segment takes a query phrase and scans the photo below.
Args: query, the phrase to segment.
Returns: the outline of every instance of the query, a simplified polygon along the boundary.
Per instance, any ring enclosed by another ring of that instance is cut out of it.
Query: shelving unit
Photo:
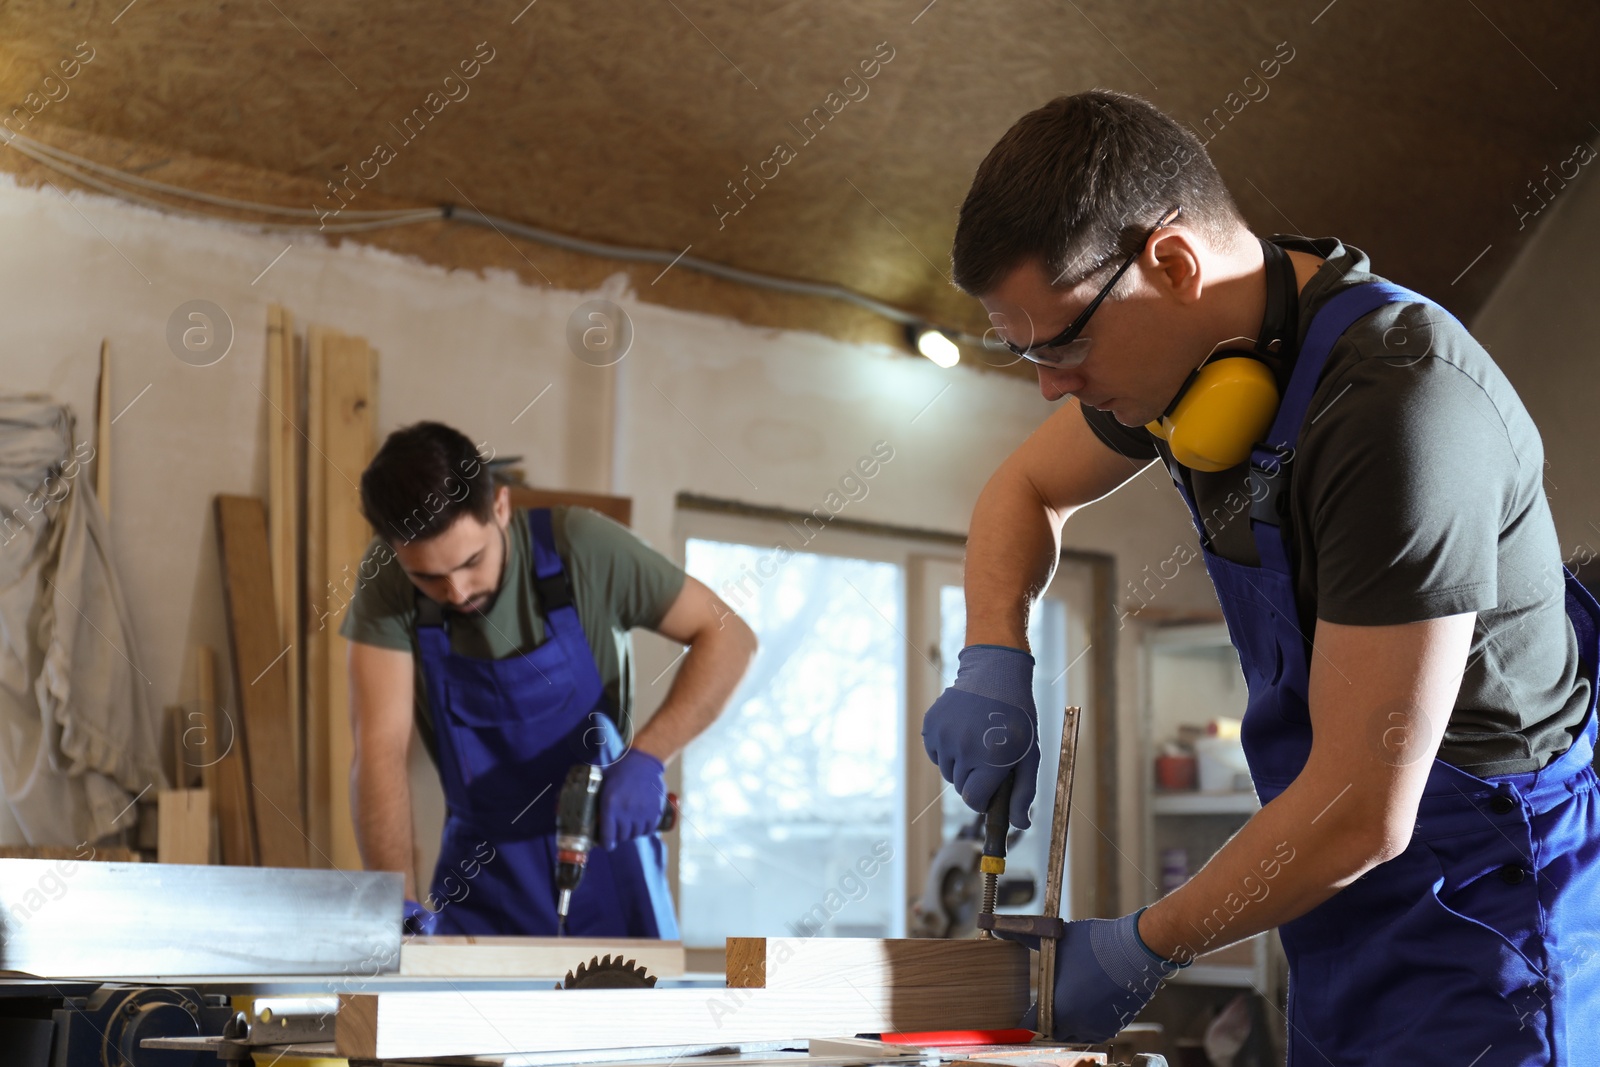
[[[1253,814],[1260,806],[1256,794],[1249,792],[1209,793],[1197,792],[1158,792],[1151,794],[1150,803],[1152,814],[1160,815]]]
[[[1259,801],[1252,791],[1206,792],[1156,790],[1152,763],[1159,742],[1175,735],[1181,723],[1202,723],[1217,716],[1243,717],[1248,692],[1225,625],[1219,622],[1154,628],[1145,632],[1141,646],[1143,696],[1140,760],[1144,815],[1144,868],[1154,879],[1162,869],[1161,856],[1165,849],[1182,848],[1188,853],[1190,873],[1201,865],[1259,809]],[[1254,990],[1273,997],[1283,969],[1275,931],[1203,955],[1171,980],[1177,985]],[[1148,902],[1154,903],[1161,891],[1148,886]]]

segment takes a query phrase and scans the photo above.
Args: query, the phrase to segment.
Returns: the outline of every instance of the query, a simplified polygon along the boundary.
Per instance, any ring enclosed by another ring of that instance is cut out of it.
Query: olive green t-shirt
[[[622,525],[586,507],[552,507],[553,539],[570,583],[575,606],[605,689],[606,703],[624,736],[629,736],[633,698],[631,628],[655,629],[683,588],[685,572]],[[339,632],[347,639],[413,654],[416,722],[431,756],[434,752],[433,730],[416,631],[416,598],[421,596],[385,542],[374,537],[358,570],[362,578]],[[509,553],[499,592],[486,614],[445,612],[454,653],[481,659],[502,659],[531,650],[545,641],[545,625],[535,587],[526,511],[516,509],[508,526]]]
[[[1334,345],[1311,401],[1294,458],[1289,497],[1289,525],[1298,568],[1296,585],[1302,633],[1313,635],[1316,619],[1351,625],[1391,625],[1475,611],[1478,619],[1463,682],[1440,748],[1440,758],[1480,777],[1536,770],[1569,747],[1589,705],[1590,683],[1580,672],[1576,638],[1565,614],[1561,549],[1543,488],[1544,456],[1540,434],[1506,376],[1462,325],[1434,305],[1389,304],[1360,319]],[[1193,494],[1214,552],[1243,565],[1260,565],[1249,524],[1248,462],[1218,473],[1189,471]],[[1278,238],[1273,243],[1326,260],[1300,293],[1300,340],[1318,309],[1344,288],[1377,280],[1365,254],[1334,239]],[[1143,427],[1124,427],[1108,412],[1082,408],[1088,426],[1112,448],[1132,459],[1172,461],[1166,444]]]

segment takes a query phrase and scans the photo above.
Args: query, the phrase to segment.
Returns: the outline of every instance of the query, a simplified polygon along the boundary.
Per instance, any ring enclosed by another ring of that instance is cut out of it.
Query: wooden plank
[[[324,409],[324,343],[326,332],[318,326],[307,327],[305,372],[307,399],[307,428],[304,574],[306,592],[302,627],[305,635],[304,682],[306,730],[306,760],[308,831],[318,867],[330,863],[332,828],[331,790],[334,771],[329,762],[330,717],[327,702],[329,629],[327,625],[325,488],[326,476]]]
[[[202,865],[210,863],[211,817],[209,793],[203,789],[161,790],[158,795],[158,827],[157,854],[158,862]]]
[[[321,561],[324,573],[320,621],[325,628],[324,706],[327,722],[329,853],[334,867],[362,867],[350,814],[349,772],[353,755],[353,738],[349,715],[349,682],[345,666],[348,642],[336,632],[357,586],[360,562],[373,534],[360,509],[359,478],[374,454],[374,411],[376,354],[362,338],[327,332],[323,339],[322,432],[324,546]]]
[[[185,711],[180,705],[169,705],[164,708],[162,724],[163,748],[166,754],[163,767],[171,787],[179,789],[188,788],[190,784],[187,779],[189,761],[184,750]]]
[[[658,978],[682,976],[685,972],[685,954],[681,942],[638,939],[472,936],[408,937],[401,947],[400,974],[405,975],[461,977],[548,977],[559,979],[582,963],[607,955],[619,955],[636,963]]]
[[[848,939],[751,939],[758,942],[763,986],[719,989],[571,990],[406,992],[340,996],[335,1042],[339,1054],[357,1059],[580,1051],[597,1049],[852,1036],[864,1032],[1015,1027],[1029,1004],[1027,950],[1007,942],[853,942]],[[758,949],[745,945],[737,957],[748,965]],[[830,959],[838,961],[831,981],[824,977]]]
[[[166,709],[170,756],[173,764],[170,786],[175,789],[204,788],[203,746],[206,728],[202,709],[189,705],[170,705]]]
[[[303,354],[294,333],[293,315],[285,309],[280,309],[287,392],[292,401],[280,431],[285,439],[285,452],[289,467],[285,489],[285,506],[292,512],[290,543],[287,552],[291,571],[285,584],[285,596],[289,605],[281,613],[286,641],[291,647],[287,657],[292,716],[296,732],[296,752],[302,808],[306,802],[304,664],[304,501],[305,481],[303,421],[305,398]]]
[[[290,742],[284,649],[274,607],[265,508],[259,498],[218,494],[215,503],[223,583],[234,660],[236,693],[255,815],[255,826],[261,863],[266,866],[305,867],[307,855],[299,789]]]
[[[97,404],[95,478],[95,492],[104,516],[109,522],[111,503],[111,424],[113,417],[111,413],[111,370],[108,339],[103,339],[100,350],[100,376],[97,394]]]
[[[244,756],[242,734],[236,719],[218,704],[215,678],[215,655],[212,647],[196,646],[197,695],[204,735],[186,748],[201,765],[203,785],[211,794],[216,813],[221,862],[230,865],[255,865],[258,857],[247,766]]]
[[[631,525],[632,498],[590,493],[544,490],[521,486],[510,486],[509,493],[511,505],[516,508],[543,508],[568,505],[588,507],[610,518],[624,526]]]
[[[823,990],[712,989],[580,990],[404,992],[369,995],[340,995],[335,1027],[337,1053],[350,1058],[383,1059],[694,1045],[756,1041],[798,1041],[813,1037],[846,1037],[861,1033],[967,1028],[996,1029],[1014,1026],[1026,1010],[1027,1002],[999,1004],[986,990],[954,982],[935,997],[923,990],[899,999],[882,991],[859,994],[847,987]]]
[[[301,684],[301,616],[300,489],[299,410],[301,391],[295,356],[292,315],[279,305],[268,305],[267,348],[269,469],[268,519],[274,594],[284,653],[291,743],[297,774],[304,765]]]
[[[965,983],[994,990],[1007,989],[1026,996],[1029,988],[1029,951],[1021,945],[1001,940],[806,938],[727,938],[726,984],[730,988],[805,989],[836,988],[842,983],[862,989],[907,989],[946,986],[956,974]]]

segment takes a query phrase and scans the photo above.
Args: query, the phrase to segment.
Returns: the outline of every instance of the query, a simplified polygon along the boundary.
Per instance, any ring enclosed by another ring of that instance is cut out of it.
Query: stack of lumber
[[[197,649],[200,677],[197,713],[175,717],[177,785],[190,787],[194,769],[199,769],[203,796],[170,799],[172,833],[185,840],[171,854],[197,858],[193,811],[197,803],[214,804],[221,857],[228,864],[360,867],[349,811],[347,778],[351,750],[344,640],[336,632],[356,588],[360,560],[371,534],[359,507],[359,477],[375,451],[376,353],[364,340],[313,326],[300,344],[289,311],[273,305],[268,314],[265,404],[268,462],[267,498],[221,495],[215,499],[216,524],[233,669],[233,712],[217,704],[211,650]]]

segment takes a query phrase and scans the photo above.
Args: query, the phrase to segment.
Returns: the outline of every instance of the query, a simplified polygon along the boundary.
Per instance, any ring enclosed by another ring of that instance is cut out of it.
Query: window
[[[675,769],[685,817],[676,838],[676,887],[683,941],[690,947],[719,947],[727,936],[906,936],[911,902],[922,896],[938,848],[974,817],[925,756],[920,734],[922,713],[954,675],[966,625],[959,540],[831,528],[800,541],[793,525],[778,520],[686,510],[679,515],[686,570],[722,596],[758,634],[762,649],[718,722],[689,746]],[[1087,614],[1069,606],[1088,599],[1087,568],[1064,565],[1031,623],[1043,756],[1034,827],[1012,848],[1009,873],[1031,873],[1040,888],[1034,900],[1007,910],[1037,910],[1041,903],[1062,709],[1087,694]]]
[[[894,875],[898,868],[901,742],[904,695],[904,658],[900,639],[904,574],[894,563],[801,552],[774,563],[772,549],[693,538],[686,545],[686,569],[712,588],[743,594],[729,598],[761,639],[762,650],[721,719],[685,752],[682,774],[693,798],[692,819],[680,839],[679,877],[683,938],[689,944],[714,944],[734,930],[753,936],[895,936],[904,922]]]

